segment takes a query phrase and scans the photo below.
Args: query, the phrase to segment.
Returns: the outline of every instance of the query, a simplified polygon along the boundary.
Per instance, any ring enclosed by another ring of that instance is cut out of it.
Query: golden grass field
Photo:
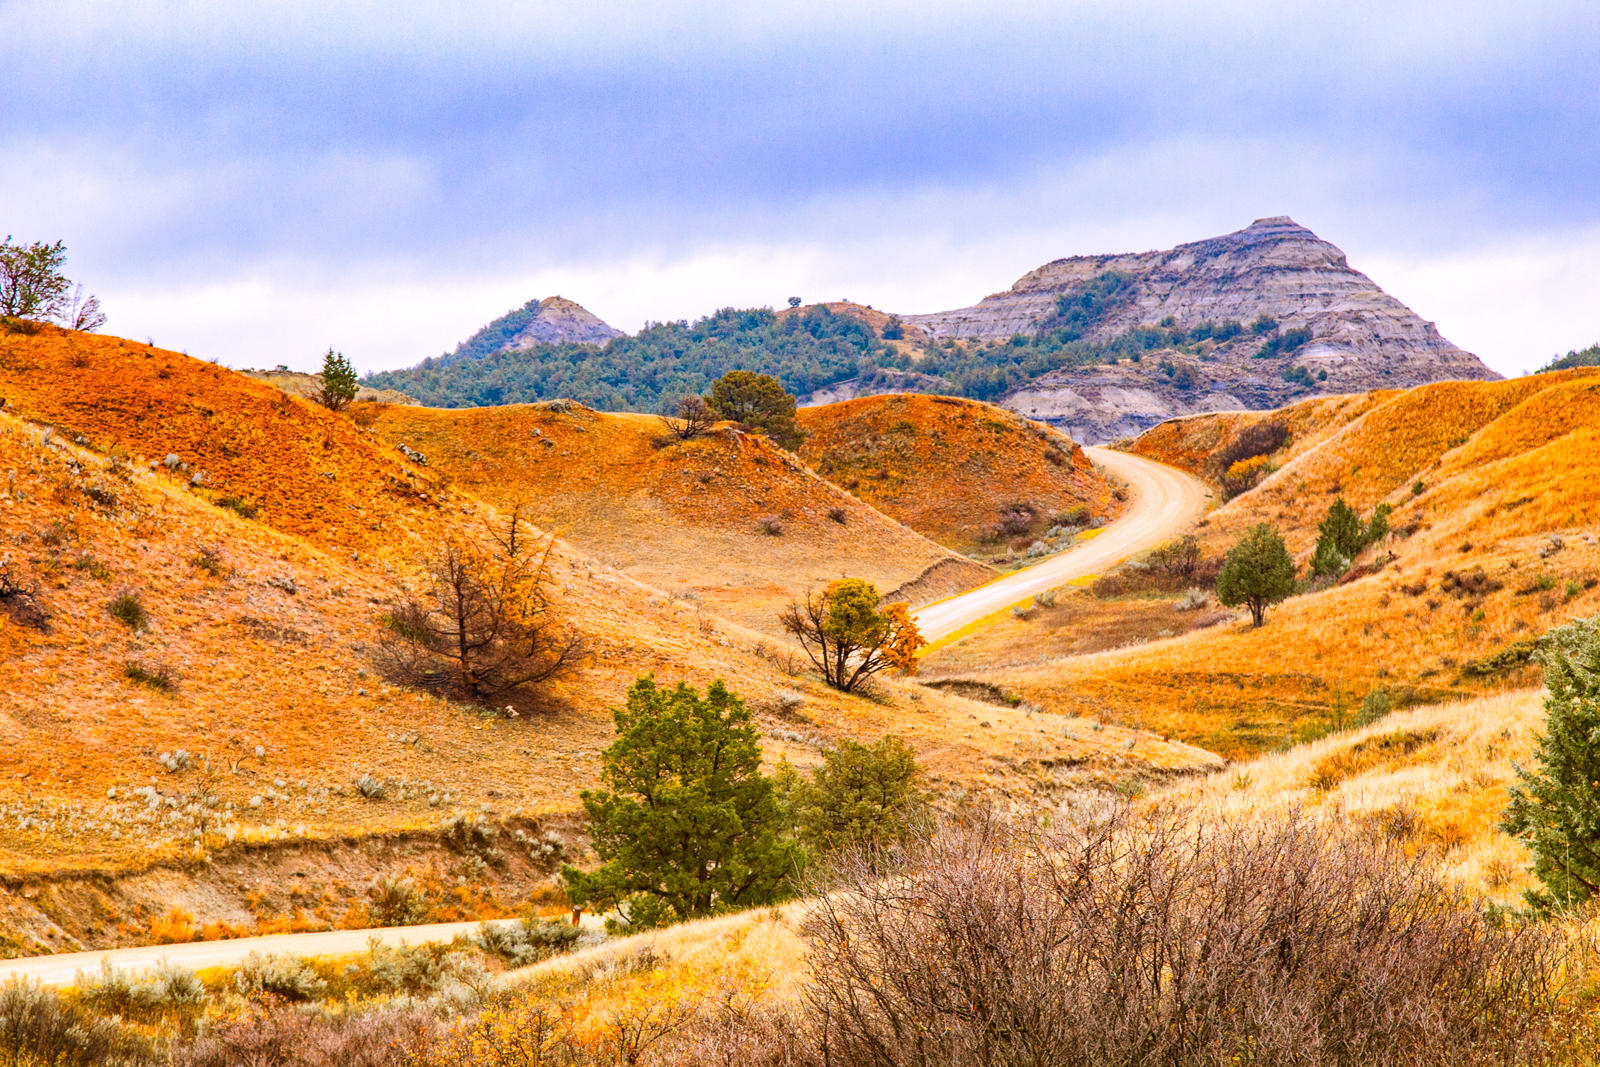
[[[1044,662],[1052,641],[1043,635],[1032,650],[1025,631],[1007,637],[1003,661],[1025,665],[970,672],[977,679],[1002,685],[1043,708],[1157,730],[1232,758],[1248,757],[1322,732],[1379,687],[1405,702],[1428,702],[1534,683],[1537,671],[1521,665],[1529,639],[1572,618],[1600,611],[1600,405],[1594,402],[1600,374],[1567,372],[1492,383],[1440,383],[1399,393],[1308,401],[1280,414],[1197,416],[1154,428],[1131,450],[1197,468],[1247,422],[1280,417],[1296,436],[1275,460],[1283,465],[1264,482],[1208,515],[1198,530],[1207,553],[1222,553],[1250,524],[1276,524],[1303,568],[1329,504],[1340,494],[1365,514],[1382,501],[1394,506],[1392,535],[1365,555],[1343,585],[1291,598],[1274,608],[1260,631],[1241,621],[1141,645]],[[1564,545],[1551,553],[1551,534]]]
[[[800,410],[799,420],[807,435],[799,454],[818,473],[929,538],[962,552],[1004,552],[1015,537],[1001,538],[998,547],[982,538],[984,527],[995,525],[1005,509],[1020,503],[1032,507],[1039,517],[1035,534],[1052,525],[1050,516],[1081,506],[1087,516],[1111,517],[1116,506],[1110,489],[1069,435],[996,407],[972,400],[911,394],[868,397]]]
[[[489,809],[497,818],[560,819],[578,810],[577,790],[592,785],[613,729],[608,711],[642,672],[703,686],[720,676],[755,708],[770,754],[809,764],[832,738],[905,735],[948,798],[990,794],[1038,805],[1084,785],[1201,769],[1210,757],[1135,730],[1069,730],[1029,715],[886,678],[871,697],[840,695],[803,673],[777,640],[722,617],[710,605],[648,586],[564,539],[552,553],[554,606],[587,641],[583,667],[517,720],[488,720],[477,710],[392,686],[377,676],[367,654],[386,608],[418,581],[418,563],[449,536],[482,543],[503,514],[445,461],[420,467],[362,425],[223,368],[128,341],[51,330],[0,338],[0,552],[19,582],[38,583],[51,628],[42,634],[0,612],[0,869],[17,885],[64,872],[125,872],[228,855],[245,844],[319,842],[413,832],[432,835],[447,816]],[[577,424],[633,442],[667,474],[689,463],[767,477],[742,505],[726,485],[707,514],[733,527],[792,488],[805,507],[841,500],[850,525],[801,515],[793,535],[756,542],[794,544],[806,529],[840,530],[839,567],[854,567],[848,535],[945,558],[947,552],[793,466],[761,439],[738,436],[689,445],[703,458],[671,460],[649,446],[644,419],[566,415],[563,452],[579,450]],[[137,632],[110,617],[107,605],[122,592],[138,592],[150,622]],[[172,672],[176,688],[165,693],[126,677],[127,664]],[[385,800],[363,800],[352,785],[364,773],[390,783]],[[546,413],[515,409],[487,415],[539,423]],[[191,765],[171,772],[157,759],[184,749]],[[800,694],[799,709],[781,715],[780,690]],[[697,552],[696,539],[678,527],[679,551]],[[216,573],[195,564],[203,550],[213,550]],[[129,791],[155,787],[160,808]],[[468,413],[429,412],[441,426]],[[696,476],[681,479],[692,512]],[[638,527],[643,542],[666,525]],[[225,502],[254,506],[250,520]]]

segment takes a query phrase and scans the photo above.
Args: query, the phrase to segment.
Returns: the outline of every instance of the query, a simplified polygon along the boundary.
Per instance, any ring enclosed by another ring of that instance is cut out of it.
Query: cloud
[[[230,359],[278,345],[286,361],[323,334],[373,364],[405,364],[443,349],[504,308],[557,289],[631,329],[647,318],[688,317],[724,304],[779,300],[796,286],[914,310],[967,303],[1056,255],[1170,245],[1234,229],[1261,215],[1288,213],[1345,248],[1357,265],[1381,262],[1406,284],[1374,275],[1404,301],[1406,285],[1493,267],[1485,250],[1518,247],[1559,259],[1563,233],[1600,223],[1593,154],[1600,99],[1591,71],[1600,33],[1588,4],[1346,4],[1309,10],[1273,3],[1090,3],[993,6],[962,3],[620,4],[217,3],[9,4],[0,9],[0,199],[18,236],[66,238],[75,270],[104,295],[114,328],[190,337]],[[1578,310],[1554,315],[1579,330]]]

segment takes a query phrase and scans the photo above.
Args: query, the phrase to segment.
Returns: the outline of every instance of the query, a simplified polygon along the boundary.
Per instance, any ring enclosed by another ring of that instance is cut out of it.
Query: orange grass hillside
[[[1112,490],[1068,434],[985,403],[957,398],[914,395],[868,397],[799,410],[799,421],[807,436],[799,453],[818,473],[925,536],[960,552],[994,554],[1026,547],[1050,526],[1066,523],[1085,527],[1094,518],[1111,518],[1116,506]]]
[[[1393,507],[1391,535],[1367,550],[1337,587],[1293,597],[1271,610],[1264,629],[1238,622],[1136,647],[975,674],[1050,709],[1101,714],[1114,721],[1152,728],[1236,759],[1320,733],[1378,687],[1414,703],[1537,681],[1528,658],[1540,633],[1600,608],[1600,375],[1568,372],[1493,383],[1439,383],[1400,393],[1333,429],[1261,483],[1202,520],[1200,532],[1207,553],[1221,553],[1254,522],[1277,524],[1303,571],[1328,507],[1341,494],[1365,515],[1381,502]]]
[[[705,606],[705,610],[775,636],[781,633],[776,616],[792,599],[845,575],[868,579],[884,595],[935,571],[902,597],[917,601],[958,592],[993,576],[986,568],[962,559],[819,478],[769,439],[723,426],[690,441],[677,441],[654,415],[598,412],[565,402],[456,410],[362,404],[352,412],[388,444],[424,454],[429,471],[504,509],[523,503],[530,518],[632,577]],[[935,585],[932,594],[916,595],[926,585]]]
[[[446,818],[472,813],[562,819],[577,810],[576,792],[593,784],[613,727],[608,713],[642,672],[703,686],[721,676],[754,707],[773,759],[784,753],[804,765],[838,737],[906,736],[944,793],[993,792],[1044,804],[1063,790],[1204,768],[1206,757],[1147,735],[1109,729],[1069,736],[1033,716],[886,679],[872,699],[839,695],[808,675],[771,640],[647,587],[561,542],[553,549],[548,587],[556,616],[585,639],[580,669],[511,720],[386,683],[369,656],[385,611],[420,581],[419,562],[447,538],[484,542],[505,517],[496,508],[404,460],[349,421],[217,367],[124,341],[49,333],[0,341],[8,410],[0,413],[0,564],[19,588],[34,588],[48,624],[35,627],[7,601],[0,613],[0,866],[11,879],[71,870],[126,871],[257,843],[438,830]],[[192,467],[127,462],[175,443]],[[224,489],[261,501],[253,519],[222,503]],[[193,484],[197,470],[219,471],[220,488]],[[356,785],[364,775],[383,786],[369,798]],[[93,377],[75,364],[81,354],[96,360]]]

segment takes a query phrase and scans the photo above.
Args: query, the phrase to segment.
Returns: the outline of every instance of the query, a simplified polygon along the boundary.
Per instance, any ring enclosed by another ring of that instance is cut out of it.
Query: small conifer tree
[[[1254,625],[1259,628],[1263,623],[1267,607],[1288,597],[1294,592],[1295,569],[1282,538],[1275,527],[1266,522],[1254,527],[1230,550],[1218,579],[1216,589],[1219,600],[1227,606],[1247,605],[1251,612]]]
[[[871,849],[907,841],[928,824],[929,796],[920,786],[922,771],[911,748],[898,737],[886,736],[870,746],[847,738],[822,753],[822,762],[805,777],[784,759],[775,777],[798,838],[811,855],[821,859],[838,850],[853,848]]]
[[[321,377],[321,387],[315,398],[319,403],[333,411],[339,411],[354,400],[359,390],[359,381],[353,366],[339,353],[330,348],[325,357]]]
[[[638,929],[776,902],[792,894],[791,880],[801,867],[799,845],[780,839],[784,818],[770,778],[762,774],[758,737],[743,701],[716,680],[703,697],[684,682],[667,691],[645,675],[630,688],[625,708],[613,710],[618,739],[602,753],[602,789],[579,794],[589,817],[593,847],[605,865],[591,873],[566,865],[561,872],[573,903],[602,911],[616,908],[620,918],[608,920],[608,928]]]
[[[1519,783],[1514,786],[1499,828],[1527,843],[1534,856],[1532,871],[1544,885],[1543,890],[1525,893],[1528,902],[1542,912],[1570,909],[1585,904],[1600,891],[1600,746],[1594,742],[1600,735],[1600,617],[1577,621],[1547,634],[1537,658],[1544,667],[1547,688],[1545,733],[1536,741],[1533,769],[1517,768]]]

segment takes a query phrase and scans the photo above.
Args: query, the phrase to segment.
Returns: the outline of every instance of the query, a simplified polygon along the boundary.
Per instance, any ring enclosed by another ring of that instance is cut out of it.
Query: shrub
[[[138,630],[147,627],[149,620],[148,614],[142,603],[141,594],[137,591],[127,591],[116,596],[108,605],[107,609],[112,618],[134,630]]]
[[[1288,597],[1294,590],[1295,569],[1280,534],[1271,524],[1261,523],[1253,528],[1230,550],[1218,579],[1216,589],[1219,600],[1226,606],[1248,605],[1255,627],[1263,625],[1266,608]]]
[[[916,651],[925,644],[905,603],[883,605],[874,585],[861,579],[843,579],[833,582],[820,594],[807,593],[803,602],[793,602],[780,615],[780,625],[800,641],[802,648],[829,685],[848,694],[874,674],[892,668],[907,676],[916,670]]]
[[[502,960],[510,967],[519,968],[570,950],[583,934],[582,928],[560,920],[543,920],[530,917],[518,922],[485,922],[475,943],[481,950]]]
[[[1592,742],[1600,728],[1600,618],[1576,621],[1546,634],[1535,656],[1544,668],[1547,691],[1545,731],[1536,739],[1532,768],[1517,768],[1517,779],[1499,828],[1523,841],[1534,855],[1533,871],[1544,887],[1526,894],[1529,903],[1541,911],[1568,910],[1588,903],[1600,885],[1600,790],[1600,751]]]
[[[1393,702],[1387,691],[1382,688],[1373,688],[1364,698],[1361,709],[1354,722],[1355,727],[1366,726],[1387,716],[1393,709]]]
[[[19,1067],[80,1067],[132,1067],[156,1062],[148,1044],[133,1031],[90,1010],[83,997],[71,1001],[27,979],[13,978],[0,985],[0,1062]]]
[[[422,890],[410,879],[402,876],[384,876],[377,881],[369,891],[371,916],[375,926],[403,926],[418,925],[425,921],[428,910],[428,903]]]
[[[124,664],[123,672],[124,677],[133,682],[163,693],[170,693],[176,691],[177,685],[173,672],[165,665],[159,665],[153,668],[148,668],[135,661],[129,661]]]
[[[258,1008],[242,1016],[221,1019],[193,1043],[174,1050],[173,1067],[392,1067],[399,1063],[421,1062],[415,1057],[431,1046],[436,1025],[430,1013],[414,1008],[387,1009],[362,1013],[310,1014],[292,1007],[274,1010]]]
[[[770,536],[780,536],[784,529],[782,521],[778,516],[770,515],[758,519],[758,526],[763,534]]]
[[[291,1002],[306,1002],[322,998],[327,991],[327,983],[300,957],[282,954],[267,954],[252,952],[234,975],[234,987],[241,994],[247,996],[269,995]]]
[[[1536,1054],[1554,994],[1554,935],[1541,927],[1500,923],[1464,902],[1425,857],[1409,858],[1392,845],[1295,818],[1263,823],[1186,823],[1182,813],[1150,814],[1052,834],[986,821],[945,830],[924,847],[907,851],[890,875],[858,859],[823,887],[805,927],[812,980],[806,1003],[821,1032],[823,1062],[892,1065],[1042,1063],[1087,1067],[1109,1064],[1214,1067],[1243,1063],[1398,1067],[1422,1064],[1519,1063]]]
[[[192,566],[214,577],[222,577],[227,569],[221,557],[220,549],[215,546],[204,546],[198,550],[190,562]]]
[[[255,503],[233,495],[226,495],[216,500],[216,506],[230,511],[247,520],[256,520],[259,516],[259,508]]]
[[[76,982],[81,1000],[102,1013],[122,1015],[148,1020],[176,1015],[194,1014],[205,1005],[209,997],[196,972],[163,958],[150,972],[137,974],[117,968],[104,959],[98,974],[78,972]]]
[[[761,751],[748,709],[719,681],[713,682],[704,697],[685,683],[664,691],[647,675],[630,687],[626,707],[613,710],[618,739],[602,753],[602,790],[586,790],[579,794],[589,818],[593,848],[604,865],[590,873],[565,864],[561,872],[572,902],[601,912],[619,908],[619,919],[608,919],[607,926],[641,928],[775,902],[790,894],[799,848],[778,838],[783,819],[770,779],[760,772]]]
[[[871,746],[846,738],[836,746],[823,751],[821,763],[804,778],[785,761],[777,778],[799,841],[813,857],[826,858],[844,849],[874,851],[905,843],[928,828],[929,797],[920,787],[923,774],[910,747],[897,737],[886,736]]]
[[[828,514],[831,521],[841,525],[846,525],[848,520],[848,510],[842,506],[834,506],[829,509]]]
[[[24,582],[12,573],[9,555],[0,558],[0,609],[20,625],[43,632],[49,632],[49,616],[38,596],[38,586],[36,582]]]
[[[660,419],[673,438],[682,441],[691,440],[704,434],[716,421],[717,415],[700,396],[689,395],[676,398],[664,406]]]

